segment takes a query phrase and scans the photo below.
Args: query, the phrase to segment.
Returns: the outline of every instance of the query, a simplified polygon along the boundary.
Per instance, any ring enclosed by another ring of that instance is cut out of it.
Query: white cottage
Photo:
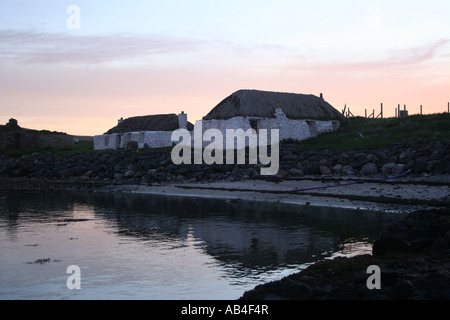
[[[127,148],[153,148],[168,147],[172,146],[171,135],[174,130],[181,129],[193,130],[193,125],[187,121],[187,115],[182,111],[178,116],[175,114],[167,114],[143,116],[129,118],[124,120],[122,118],[118,120],[118,125],[111,129],[103,135],[94,136],[94,150],[116,149]]]
[[[280,140],[290,139],[303,140],[320,135],[322,133],[337,130],[343,117],[341,113],[335,109],[320,96],[286,93],[273,92],[254,90],[239,90],[228,97],[211,110],[209,114],[205,116],[201,122],[197,122],[196,127],[201,125],[203,133],[209,129],[219,129],[225,138],[227,129],[242,129],[245,131],[252,128],[257,132],[261,129],[278,129]]]

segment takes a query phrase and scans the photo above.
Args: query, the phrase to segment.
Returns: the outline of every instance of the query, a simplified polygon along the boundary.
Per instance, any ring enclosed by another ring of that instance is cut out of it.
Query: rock
[[[288,172],[285,170],[279,169],[278,173],[275,176],[275,177],[280,178],[286,178],[288,176]]]
[[[340,164],[335,164],[337,165],[333,166],[332,171],[335,173],[340,174],[343,168],[344,167]]]
[[[367,154],[363,152],[356,152],[355,154],[354,152],[353,158],[357,160],[366,159],[367,159]]]
[[[288,153],[288,154],[282,156],[283,160],[288,161],[297,161],[297,157],[296,155],[292,153]]]
[[[178,182],[181,182],[186,180],[186,176],[182,175],[178,175],[176,179]]]
[[[435,149],[430,156],[430,160],[437,160],[441,159],[444,155],[444,151],[437,149]]]
[[[333,172],[326,166],[321,165],[319,169],[320,169],[320,173],[323,175],[330,174]]]
[[[414,287],[410,281],[406,279],[401,279],[393,286],[392,291],[393,289],[393,294],[399,299],[404,300],[409,299],[414,293]]]
[[[383,160],[387,160],[388,158],[386,151],[382,150],[379,151],[374,154],[380,159]]]
[[[434,246],[441,246],[450,228],[450,209],[441,210],[436,209],[434,210],[425,210],[412,213],[399,223],[394,224],[381,234],[379,238],[373,243],[373,254],[382,256],[394,253],[415,253],[430,249]]]
[[[450,250],[441,244],[447,243],[450,236],[450,209],[437,209],[435,210],[424,210],[413,212],[387,229],[374,244],[372,255],[360,255],[353,257],[340,257],[315,263],[300,272],[288,276],[280,280],[258,286],[251,290],[244,293],[240,300],[288,299],[293,300],[307,299],[312,300],[431,300],[450,300]],[[367,284],[368,276],[366,270],[369,265],[375,265],[379,267],[381,272],[381,290],[368,290]],[[417,238],[423,236],[420,246],[414,245]],[[382,255],[378,251],[383,249]]]
[[[317,175],[321,174],[320,168],[317,162],[308,160],[306,160],[304,164],[304,168],[303,171],[308,175]]]
[[[291,168],[293,169],[290,169],[288,173],[290,177],[291,176],[303,176],[304,174],[305,173],[301,170],[296,168]]]
[[[115,173],[117,174],[114,174],[114,178],[115,180],[119,180],[123,179],[123,174],[119,173]]]
[[[428,161],[426,165],[426,168],[427,172],[432,172],[434,169],[436,165],[439,161],[437,160],[431,160],[433,161]]]
[[[164,166],[170,163],[170,160],[166,159],[165,159],[160,162],[160,166]]]
[[[382,172],[384,175],[388,175],[392,174],[394,170],[397,165],[396,163],[390,162],[392,163],[388,163],[382,166]]]
[[[427,170],[427,166],[426,157],[424,160],[420,159],[416,160],[416,162],[414,166],[413,167],[413,172],[417,174],[425,173]]]
[[[352,166],[346,165],[342,167],[341,172],[341,173],[345,174],[350,175],[354,174],[354,170]]]
[[[124,177],[127,178],[131,178],[135,176],[135,171],[133,170],[128,170],[124,173]]]
[[[368,163],[363,166],[360,172],[364,175],[373,175],[378,173],[377,165],[374,163]]]
[[[400,159],[398,160],[403,160],[410,157],[411,153],[412,152],[408,149],[409,150],[404,151],[400,154],[398,158]]]
[[[450,172],[450,160],[444,159],[443,159],[437,163],[434,168],[434,173],[437,174],[445,174],[449,172]]]
[[[246,178],[253,179],[260,176],[261,164],[251,165],[247,163],[243,165],[183,165],[177,166],[172,163],[170,150],[154,150],[150,149],[143,152],[137,152],[133,150],[123,150],[115,152],[107,151],[60,155],[53,153],[37,153],[15,157],[0,153],[0,178],[7,177],[24,177],[30,179],[70,179],[75,181],[83,176],[101,180],[107,178],[113,181],[113,177],[116,173],[121,174],[116,176],[115,183],[125,178],[130,179],[126,182],[131,183],[131,178],[138,179],[144,178],[152,182],[175,181],[180,174],[188,179],[195,178],[199,181],[228,179],[230,175],[237,179]],[[333,174],[352,175],[359,173],[370,176],[381,172],[385,175],[400,174],[411,168],[413,174],[445,175],[450,173],[450,156],[448,152],[450,145],[449,140],[436,143],[425,141],[420,143],[399,143],[376,151],[363,149],[357,150],[336,151],[332,150],[303,150],[292,144],[284,146],[280,154],[280,172],[278,176],[284,177],[288,176],[297,177],[308,175],[315,176]]]
[[[392,174],[396,175],[401,174],[404,172],[405,172],[405,166],[407,165],[403,164],[398,164],[393,168],[392,173]]]
[[[379,162],[379,158],[376,156],[372,154],[370,154],[367,156],[367,160],[374,163],[378,163]]]

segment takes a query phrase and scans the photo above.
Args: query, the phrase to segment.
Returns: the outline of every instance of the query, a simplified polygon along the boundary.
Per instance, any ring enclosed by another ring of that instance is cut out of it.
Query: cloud
[[[370,72],[384,71],[387,69],[407,67],[416,66],[426,62],[431,61],[439,57],[445,57],[445,49],[448,44],[450,44],[450,39],[441,39],[419,47],[400,49],[387,53],[387,57],[382,59],[370,61],[341,62],[337,61],[336,62],[312,63],[305,65],[289,66],[289,69],[295,68],[300,70],[311,71],[359,71],[363,72],[372,71]]]
[[[154,35],[119,34],[82,36],[59,33],[51,33],[30,31],[8,30],[0,30],[0,56],[3,61],[8,60],[23,63],[43,63],[94,64],[137,59],[153,55],[177,53],[189,53],[197,50],[203,45],[202,41],[182,39],[166,38]]]
[[[93,65],[120,62],[139,62],[161,56],[172,65],[177,64],[203,66],[209,62],[209,67],[216,65],[219,60],[221,65],[235,66],[240,65],[254,65],[268,67],[282,63],[288,59],[298,59],[300,55],[297,49],[284,44],[265,42],[251,42],[245,43],[235,42],[218,38],[210,39],[186,38],[167,37],[155,34],[137,34],[123,33],[103,35],[76,35],[68,33],[51,33],[42,31],[22,30],[0,30],[0,63],[10,62],[22,64],[60,64]]]
[[[408,65],[417,64],[428,61],[435,58],[450,41],[450,39],[441,39],[429,44],[420,47],[412,48],[407,49],[392,53],[387,61],[382,61],[382,63],[387,64],[389,63],[393,65]]]

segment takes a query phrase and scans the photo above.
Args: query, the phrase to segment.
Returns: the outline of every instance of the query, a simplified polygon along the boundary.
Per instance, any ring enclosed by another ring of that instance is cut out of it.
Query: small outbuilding
[[[109,130],[103,135],[94,136],[94,149],[97,150],[131,148],[153,148],[168,147],[172,146],[171,135],[174,130],[181,129],[193,130],[193,125],[187,121],[187,116],[183,111],[179,115],[173,114],[165,114],[142,116],[133,117],[125,119],[119,119],[117,125]]]

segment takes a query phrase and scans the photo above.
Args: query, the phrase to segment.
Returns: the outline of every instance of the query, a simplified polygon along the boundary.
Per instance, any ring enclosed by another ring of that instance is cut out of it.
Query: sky
[[[321,95],[340,112],[346,105],[354,115],[378,113],[383,102],[385,117],[394,116],[397,105],[406,106],[411,115],[418,113],[422,104],[424,113],[446,112],[450,96],[450,0],[410,1],[372,1],[234,0],[221,1],[211,0],[167,0],[163,1],[143,0],[0,0],[0,124],[5,124],[11,118],[17,119],[21,127],[65,132],[76,135],[98,135],[115,126],[118,119],[144,115],[186,112],[191,123],[199,120],[227,96],[240,89],[251,89]]]

